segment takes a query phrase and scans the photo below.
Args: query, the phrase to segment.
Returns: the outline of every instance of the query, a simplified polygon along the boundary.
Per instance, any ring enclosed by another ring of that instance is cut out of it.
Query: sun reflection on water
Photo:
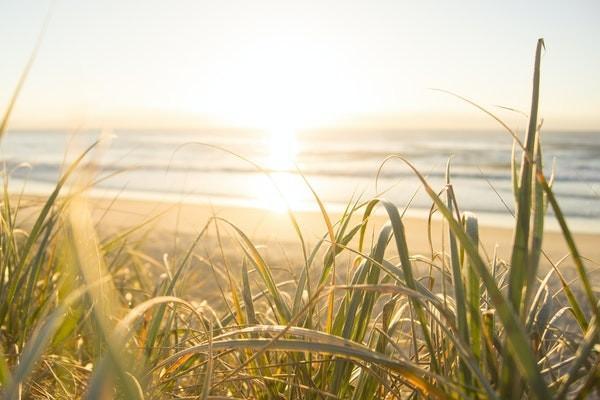
[[[302,208],[306,201],[306,188],[301,176],[296,173],[296,166],[298,151],[298,144],[295,129],[272,129],[265,139],[265,146],[267,153],[263,165],[270,174],[271,180],[266,176],[258,177],[256,188],[256,199],[259,207],[281,213],[286,211],[288,207],[295,211]]]

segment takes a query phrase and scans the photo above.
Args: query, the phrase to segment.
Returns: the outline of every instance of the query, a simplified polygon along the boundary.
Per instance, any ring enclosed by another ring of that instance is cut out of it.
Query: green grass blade
[[[559,400],[566,398],[569,388],[573,383],[578,372],[589,359],[589,356],[593,350],[594,346],[598,346],[598,339],[600,332],[600,326],[596,317],[593,317],[588,330],[585,335],[582,342],[579,346],[575,355],[575,359],[572,363],[571,366],[564,377],[563,382],[559,389],[556,399]]]
[[[528,248],[530,237],[530,227],[532,195],[532,187],[534,152],[534,148],[536,140],[538,121],[537,123],[539,97],[541,52],[544,45],[543,39],[539,39],[536,48],[530,118],[521,163],[521,169],[519,179],[519,188],[516,215],[516,227],[514,231],[513,247],[511,256],[509,280],[509,297],[513,306],[518,313],[520,309],[522,296],[527,281],[529,254]]]
[[[473,352],[476,358],[480,359],[482,347],[481,314],[480,305],[481,301],[480,280],[470,258],[467,254],[464,263],[467,286],[467,294],[469,334],[470,341]],[[468,213],[463,213],[463,223],[465,231],[472,241],[474,246],[477,248],[479,244],[478,221],[474,214]]]
[[[254,305],[251,292],[248,274],[245,258],[242,267],[242,280],[243,288],[242,295],[245,306],[246,317],[249,324],[256,324],[257,322],[256,315],[254,309]]]
[[[600,319],[600,311],[592,287],[581,256],[578,250],[573,237],[552,190],[548,184],[543,173],[538,170],[537,178],[546,194],[549,202],[553,209],[555,216],[556,217],[576,267],[580,279],[583,285],[584,291],[590,307],[597,319]]]
[[[412,164],[401,156],[390,156],[400,159],[412,170],[422,183],[428,195],[434,202],[470,258],[477,272],[485,286],[496,309],[501,322],[507,333],[507,343],[519,371],[529,384],[532,396],[541,400],[551,398],[550,392],[541,376],[524,327],[511,305],[504,297],[480,256],[472,241],[462,228],[461,224],[456,221],[450,211],[424,178]]]
[[[449,242],[450,248],[450,261],[452,273],[452,279],[456,304],[456,322],[460,337],[465,343],[469,343],[469,330],[467,320],[468,309],[467,308],[466,291],[462,275],[456,236],[451,229],[448,229]],[[451,214],[454,212],[453,205],[455,202],[453,187],[450,182],[450,159],[446,167],[446,197],[448,210]],[[460,360],[464,383],[467,385],[471,383],[470,374],[463,360]]]
[[[224,222],[234,229],[241,239],[250,259],[253,263],[259,273],[272,297],[282,322],[287,323],[291,318],[291,312],[287,304],[284,300],[276,285],[269,267],[254,245],[244,232],[232,223],[225,219],[219,217],[215,218]]]

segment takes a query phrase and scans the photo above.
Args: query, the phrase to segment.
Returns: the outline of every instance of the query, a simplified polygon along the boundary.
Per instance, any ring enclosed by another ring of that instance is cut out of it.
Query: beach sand
[[[295,249],[300,253],[300,242],[287,213],[261,209],[231,206],[157,202],[122,199],[115,201],[95,198],[89,200],[89,205],[96,220],[101,234],[106,235],[117,233],[148,221],[148,224],[139,231],[149,231],[155,240],[160,240],[163,244],[156,244],[165,252],[173,251],[176,238],[183,243],[201,230],[214,215],[237,225],[255,244]],[[480,226],[480,240],[482,254],[492,257],[495,246],[499,257],[505,259],[509,256],[512,243],[512,230],[500,227],[488,226]],[[421,254],[427,256],[431,254],[428,238],[427,212],[423,212],[422,218],[412,216],[403,218],[410,254]],[[295,212],[294,214],[301,228],[304,239],[309,248],[316,244],[327,231],[321,212]],[[591,260],[588,264],[592,267],[600,262],[600,234],[580,233],[575,232],[574,237],[580,253]],[[560,232],[546,231],[543,242],[543,250],[555,262],[569,254],[564,238]],[[370,217],[368,235],[375,235],[387,219],[385,215],[378,213]],[[439,250],[442,244],[441,239],[442,235],[440,219],[434,219],[432,223],[433,241],[434,249]],[[351,225],[359,223],[362,213],[362,208],[352,220]],[[215,230],[211,228],[207,232],[207,238],[215,238]],[[330,218],[334,224],[339,218],[339,214],[331,213]],[[224,232],[233,232],[223,223],[219,223]],[[565,268],[572,263],[568,259],[564,261]]]
[[[260,251],[273,269],[278,281],[296,279],[302,269],[304,257],[300,241],[287,214],[261,209],[216,205],[180,204],[122,199],[115,201],[97,198],[87,200],[96,222],[100,238],[107,238],[142,224],[143,226],[132,234],[131,244],[140,237],[142,251],[161,261],[165,256],[173,261],[182,255],[195,237],[213,216],[225,219],[242,230]],[[207,265],[222,266],[226,261],[233,274],[238,275],[241,270],[241,260],[243,253],[236,234],[225,222],[219,220],[219,229],[223,253],[218,241],[214,224],[209,227],[196,247],[197,260],[203,260],[197,274],[190,282],[198,296],[210,302],[219,298],[214,279],[225,281]],[[500,259],[507,260],[512,244],[512,230],[490,226],[480,226],[480,253],[490,259],[495,251]],[[403,218],[410,254],[431,257],[428,235],[427,213],[423,212],[423,218],[411,217]],[[576,272],[563,237],[559,232],[547,231],[544,237],[543,248],[550,260],[555,263],[566,257],[560,264],[560,270],[568,280],[576,278]],[[295,216],[301,229],[308,253],[327,231],[320,212],[297,212]],[[588,259],[586,266],[594,283],[600,279],[598,264],[600,257],[600,235],[575,233],[575,240],[581,254]],[[370,217],[366,246],[370,246],[379,229],[387,220],[384,215],[378,214]],[[339,256],[341,268],[338,272],[343,280],[347,277],[354,253],[346,251],[346,255]],[[434,219],[432,226],[434,250],[439,251],[442,245],[441,221]],[[549,269],[551,264],[542,256],[540,274]],[[387,255],[393,260],[397,254],[394,246],[390,244]],[[23,216],[34,215],[37,207],[23,209]],[[41,199],[28,197],[23,204],[34,205]],[[320,273],[323,257],[319,257],[313,268]],[[351,227],[358,223],[362,215],[362,209],[351,223]],[[427,272],[425,263],[416,266],[419,270],[417,274]],[[330,217],[334,224],[340,216],[333,213]]]

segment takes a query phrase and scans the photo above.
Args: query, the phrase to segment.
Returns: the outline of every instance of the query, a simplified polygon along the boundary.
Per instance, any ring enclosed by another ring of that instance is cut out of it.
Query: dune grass
[[[0,213],[0,391],[5,398],[204,398],[303,398],[312,399],[421,398],[444,399],[480,398],[545,399],[583,398],[600,394],[599,304],[582,258],[542,168],[542,151],[538,109],[542,39],[537,44],[530,121],[523,141],[501,121],[516,142],[513,170],[516,210],[513,247],[509,261],[480,253],[477,215],[461,210],[454,194],[449,165],[445,188],[434,188],[402,155],[391,155],[381,166],[397,160],[414,171],[432,202],[431,212],[442,215],[446,247],[433,250],[430,256],[410,254],[401,210],[385,199],[351,202],[339,220],[333,221],[306,179],[321,212],[326,231],[316,246],[308,248],[293,212],[288,211],[303,253],[297,281],[279,282],[261,248],[231,221],[216,217],[208,220],[186,250],[158,260],[142,252],[138,242],[129,240],[133,232],[148,228],[143,225],[109,238],[99,239],[84,193],[93,176],[83,165],[96,145],[89,148],[67,168],[44,205],[37,209],[34,223],[21,227],[22,198],[9,194],[6,173]],[[209,260],[210,267],[226,281],[220,304],[199,303],[180,289],[197,275],[190,273],[201,261],[197,248],[213,230],[219,239],[225,229],[233,234],[244,256],[239,264]],[[579,278],[567,283],[557,265],[543,251],[544,218],[550,206],[560,225]],[[383,208],[389,221],[369,241],[369,219],[376,208]],[[540,259],[547,258],[553,268],[543,276],[538,275]],[[350,269],[349,282],[336,281],[336,269]],[[80,182],[68,193],[63,193],[68,181]],[[416,263],[429,265],[426,273],[417,273]],[[549,282],[558,280],[560,289],[553,289]]]

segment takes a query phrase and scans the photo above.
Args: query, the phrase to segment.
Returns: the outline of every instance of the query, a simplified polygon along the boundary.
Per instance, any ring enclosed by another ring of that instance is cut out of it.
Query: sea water
[[[411,215],[427,216],[431,203],[412,171],[400,160],[389,156],[400,155],[414,164],[436,190],[441,192],[445,186],[446,164],[450,162],[451,179],[461,211],[471,211],[479,214],[482,223],[511,226],[514,207],[511,176],[512,138],[506,133],[494,132],[363,130],[343,130],[303,133],[270,133],[217,129],[205,129],[194,131],[158,131],[128,130],[71,132],[61,131],[9,131],[2,141],[0,156],[10,177],[10,189],[33,194],[48,194],[67,165],[89,145],[101,137],[101,143],[85,159],[96,183],[91,193],[96,196],[248,206],[281,212],[288,207],[297,210],[314,210],[318,207],[313,195],[300,175],[299,170],[330,210],[341,211],[348,203],[380,196],[392,201]],[[554,190],[564,213],[574,230],[600,232],[600,132],[543,132],[544,170],[548,178],[554,169]],[[556,229],[550,209],[548,227]],[[517,150],[517,162],[522,158]]]

